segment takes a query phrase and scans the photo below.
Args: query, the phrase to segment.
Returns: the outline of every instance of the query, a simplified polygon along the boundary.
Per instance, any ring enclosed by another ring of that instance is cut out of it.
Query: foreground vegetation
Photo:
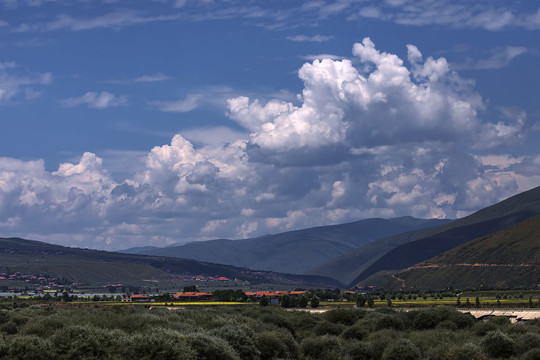
[[[474,317],[445,307],[407,312],[383,308],[372,310],[345,308],[332,310],[322,314],[285,310],[279,307],[241,306],[193,308],[170,310],[165,308],[129,307],[85,307],[67,305],[42,307],[8,308],[0,310],[0,359],[254,359],[434,359],[537,359],[540,355],[540,321],[531,321],[521,324],[511,324],[507,318],[494,318],[486,322],[477,321]]]

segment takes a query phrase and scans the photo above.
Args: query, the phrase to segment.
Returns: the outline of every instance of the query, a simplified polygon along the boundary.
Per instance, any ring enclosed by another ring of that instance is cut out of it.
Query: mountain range
[[[301,287],[339,287],[374,286],[388,289],[407,288],[425,289],[460,288],[471,286],[479,288],[531,288],[540,285],[540,186],[509,198],[458,220],[417,219],[410,217],[387,219],[369,219],[343,224],[317,227],[242,240],[216,240],[197,242],[163,248],[143,247],[125,250],[139,254],[119,253],[65,247],[15,238],[0,239],[0,274],[48,274],[67,282],[80,282],[102,286],[107,283],[116,282],[142,285],[146,281],[158,282],[188,274],[225,277],[255,284],[286,284]]]
[[[124,250],[121,252],[143,254],[157,256],[170,256],[244,267],[252,269],[283,272],[295,274],[302,274],[338,256],[354,250],[361,246],[381,238],[417,229],[427,228],[447,223],[451,220],[431,219],[427,220],[410,217],[401,217],[392,219],[372,218],[344,224],[316,227],[254,238],[238,240],[229,240],[223,239],[195,242],[177,246],[169,246],[165,248],[136,248]]]
[[[160,286],[177,283],[181,277],[186,275],[210,277],[225,277],[232,280],[246,281],[252,284],[261,284],[266,283],[318,287],[336,287],[340,284],[333,279],[317,276],[283,274],[275,272],[254,271],[227,265],[207,263],[195,260],[153,256],[125,254],[96,250],[73,248],[17,238],[0,238],[0,273],[6,277],[12,274],[23,274],[32,279],[41,277],[58,279],[67,284],[76,283],[83,283],[88,286],[100,287],[112,283],[121,283],[132,286]]]

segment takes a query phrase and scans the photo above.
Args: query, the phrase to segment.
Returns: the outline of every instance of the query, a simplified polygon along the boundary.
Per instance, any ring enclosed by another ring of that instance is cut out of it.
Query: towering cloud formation
[[[526,118],[523,114],[508,117],[506,121],[491,122],[483,118],[484,100],[473,89],[473,83],[460,77],[443,58],[424,58],[417,47],[408,44],[408,65],[396,55],[378,50],[368,37],[353,47],[354,60],[323,59],[304,64],[298,73],[305,86],[296,103],[272,100],[265,103],[242,96],[228,100],[228,116],[247,130],[246,136],[225,144],[213,141],[198,148],[180,134],[174,136],[170,144],[155,147],[147,154],[144,166],[128,179],[114,181],[95,154],[85,153],[79,162],[61,164],[56,172],[47,172],[42,161],[25,162],[12,159],[0,159],[0,231],[5,234],[20,235],[88,246],[117,248],[151,243],[158,244],[218,237],[242,237],[373,216],[457,217],[518,192],[518,183],[525,187],[533,183],[530,167],[537,167],[538,159],[479,156],[496,152],[524,139]]]

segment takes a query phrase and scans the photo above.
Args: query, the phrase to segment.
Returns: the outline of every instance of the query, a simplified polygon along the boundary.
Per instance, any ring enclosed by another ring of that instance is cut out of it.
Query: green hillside
[[[463,288],[467,286],[493,288],[531,287],[540,284],[540,215],[539,215],[496,233],[473,240],[428,260],[418,264],[395,275],[400,280],[401,284],[407,287],[425,288],[446,287]]]
[[[136,286],[147,285],[150,280],[153,287],[160,287],[160,283],[167,284],[171,283],[183,276],[192,275],[204,275],[208,277],[224,277],[248,282],[252,284],[268,283],[281,284],[297,284],[297,286],[332,287],[340,286],[337,282],[328,278],[256,271],[226,265],[214,264],[188,259],[172,258],[153,256],[125,254],[95,250],[72,248],[15,238],[0,238],[0,273],[10,274],[19,273],[30,275],[46,274],[48,277],[61,279],[64,283],[82,283],[93,286],[103,286],[110,283],[122,283]]]
[[[393,219],[367,219],[345,224],[317,227],[254,238],[242,240],[214,240],[190,243],[183,245],[150,250],[142,252],[151,255],[174,256],[256,269],[301,274],[337,256],[351,251],[363,245],[383,237],[415,229],[438,225],[448,221],[434,219],[426,220],[409,217],[402,217]]]
[[[375,274],[392,270],[401,270],[432,257],[481,236],[489,234],[513,225],[540,213],[540,186],[509,198],[501,202],[481,210],[464,218],[445,224],[427,229],[405,233],[378,240],[342,256],[336,258],[312,270],[310,274],[324,275],[333,277],[343,282],[351,281],[351,287]]]

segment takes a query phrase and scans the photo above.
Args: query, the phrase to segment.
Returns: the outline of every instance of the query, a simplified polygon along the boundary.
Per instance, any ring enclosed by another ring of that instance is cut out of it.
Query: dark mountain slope
[[[243,240],[215,240],[189,243],[184,245],[151,250],[143,253],[151,255],[159,255],[174,256],[256,269],[294,273],[303,273],[316,266],[323,263],[336,256],[343,254],[382,237],[424,227],[433,226],[445,221],[432,219],[428,220],[417,219],[410,217],[404,217],[393,219],[367,219],[345,224],[310,228]]]
[[[351,286],[380,271],[395,270],[400,270],[436,255],[451,248],[480,236],[486,235],[517,223],[540,213],[540,186],[509,198],[501,202],[481,210],[464,218],[437,227],[399,235],[374,242],[367,247],[358,249],[344,257],[338,258],[325,265],[321,269],[338,267],[340,271],[359,275],[351,282]],[[311,273],[324,274],[332,277],[332,272],[317,271]],[[345,269],[343,264],[351,265],[350,269]],[[398,244],[393,248],[388,248],[394,244]],[[366,249],[369,256],[365,255]]]
[[[501,288],[510,287],[534,287],[540,283],[540,214],[498,232],[468,242],[425,261],[396,274],[402,286],[422,288],[452,287],[456,288],[473,287]]]
[[[224,265],[208,263],[190,259],[172,258],[153,256],[125,254],[95,250],[71,248],[34,241],[15,238],[0,238],[0,272],[12,273],[19,272],[26,274],[47,274],[64,279],[69,282],[77,282],[100,286],[112,282],[128,284],[140,284],[145,280],[151,280],[157,284],[159,278],[169,278],[179,275],[197,275],[220,276],[239,279],[253,283],[278,283],[297,284],[301,286],[313,285],[322,286],[335,286],[340,285],[335,281],[328,278],[274,273],[249,271],[247,269]]]

